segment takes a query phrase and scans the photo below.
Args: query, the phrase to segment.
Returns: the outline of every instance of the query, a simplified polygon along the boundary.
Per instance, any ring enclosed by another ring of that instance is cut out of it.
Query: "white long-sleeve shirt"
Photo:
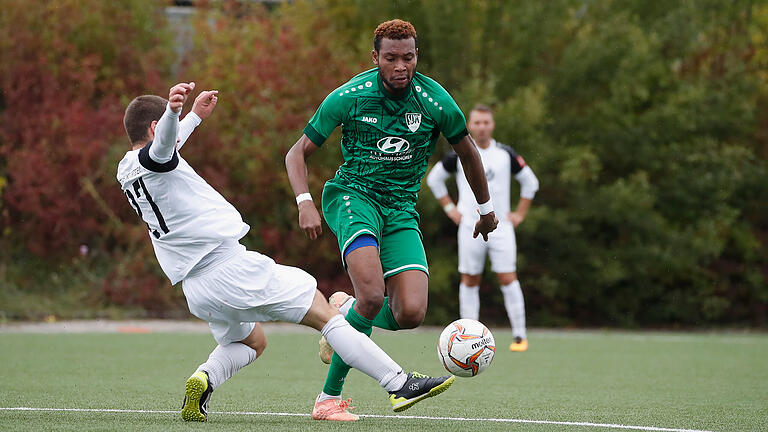
[[[157,124],[153,141],[141,149],[128,151],[120,163],[117,172],[117,178],[130,204],[147,225],[154,250],[161,267],[173,284],[182,280],[207,255],[222,244],[231,244],[244,236],[250,228],[243,220],[239,212],[220,194],[195,172],[193,168],[179,155],[178,151],[201,120],[194,112],[189,114],[179,123],[179,113],[173,113],[168,106]]]
[[[521,198],[533,199],[539,185],[538,180],[532,170],[526,164],[522,157],[510,147],[491,139],[491,145],[484,149],[477,147],[482,160],[494,209],[500,220],[506,220],[505,215],[510,212],[510,181],[513,176],[521,185]],[[480,218],[477,212],[478,204],[466,178],[460,161],[456,153],[451,151],[431,169],[427,177],[427,183],[437,199],[449,194],[445,182],[451,175],[455,175],[459,194],[457,208],[462,215],[462,224],[467,223],[473,224]]]
[[[175,151],[180,150],[196,127],[203,121],[194,111],[187,114],[182,122],[178,122],[181,112],[175,114],[168,105],[164,114],[158,122],[155,128],[155,138],[151,149],[149,155],[153,161],[160,163],[165,163],[172,159]]]

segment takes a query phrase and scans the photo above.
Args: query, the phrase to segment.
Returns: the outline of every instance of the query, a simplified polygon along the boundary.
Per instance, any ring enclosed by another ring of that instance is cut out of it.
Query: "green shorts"
[[[325,184],[322,197],[322,207],[325,220],[337,238],[345,269],[344,251],[356,237],[366,234],[374,236],[379,244],[379,254],[384,277],[386,278],[406,270],[420,270],[428,274],[427,262],[421,233],[418,227],[418,215],[415,211],[411,212],[387,208],[375,202],[362,192],[329,182]]]

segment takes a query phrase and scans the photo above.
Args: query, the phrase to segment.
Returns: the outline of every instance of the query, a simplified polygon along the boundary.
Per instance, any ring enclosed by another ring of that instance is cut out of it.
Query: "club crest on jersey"
[[[494,176],[494,171],[491,169],[485,171],[486,179],[489,181],[493,180]]]
[[[421,122],[422,117],[421,113],[405,113],[405,121],[408,128],[411,132],[415,132],[419,129]]]
[[[410,143],[406,140],[402,138],[398,137],[389,136],[381,139],[377,142],[377,146],[382,152],[391,154],[405,151],[409,149]]]

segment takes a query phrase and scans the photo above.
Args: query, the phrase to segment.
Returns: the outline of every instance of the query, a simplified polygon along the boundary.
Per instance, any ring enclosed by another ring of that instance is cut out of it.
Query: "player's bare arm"
[[[490,199],[490,195],[488,189],[487,182],[481,158],[470,135],[467,135],[456,144],[453,147],[459,158],[464,169],[465,175],[478,203],[487,203]],[[498,226],[498,221],[493,210],[485,215],[481,214],[480,218],[475,226],[473,237],[480,235],[487,241],[488,237],[488,233],[492,232]]]
[[[299,226],[307,235],[310,239],[315,240],[322,234],[322,222],[318,211],[314,202],[309,195],[308,177],[306,159],[318,148],[304,133],[299,140],[293,145],[286,155],[285,159],[285,163],[289,181],[297,201],[299,217]]]
[[[515,175],[515,179],[520,183],[521,191],[519,200],[515,210],[508,215],[508,219],[512,222],[514,227],[516,227],[525,220],[535,195],[539,187],[539,181],[529,166],[526,165]]]
[[[515,211],[508,213],[508,219],[512,222],[514,227],[516,227],[524,221],[533,200],[526,198],[520,198]]]
[[[456,225],[460,224],[462,217],[455,204],[449,195],[446,195],[438,199],[446,214]]]
[[[448,192],[444,182],[452,175],[445,168],[442,161],[440,161],[432,168],[427,176],[427,183],[435,196],[438,200],[446,214],[457,226],[461,223],[462,216]]]

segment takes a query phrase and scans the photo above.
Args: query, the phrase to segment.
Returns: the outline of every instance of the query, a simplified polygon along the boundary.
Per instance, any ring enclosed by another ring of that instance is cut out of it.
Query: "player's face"
[[[495,127],[495,125],[492,113],[479,111],[471,111],[467,126],[472,137],[478,141],[485,142],[490,140]]]
[[[381,40],[380,51],[372,51],[373,62],[378,65],[379,73],[386,88],[391,93],[398,93],[405,90],[410,84],[414,76],[417,63],[418,50],[416,48],[416,43],[414,38],[410,38],[401,40],[395,40],[385,38]]]

